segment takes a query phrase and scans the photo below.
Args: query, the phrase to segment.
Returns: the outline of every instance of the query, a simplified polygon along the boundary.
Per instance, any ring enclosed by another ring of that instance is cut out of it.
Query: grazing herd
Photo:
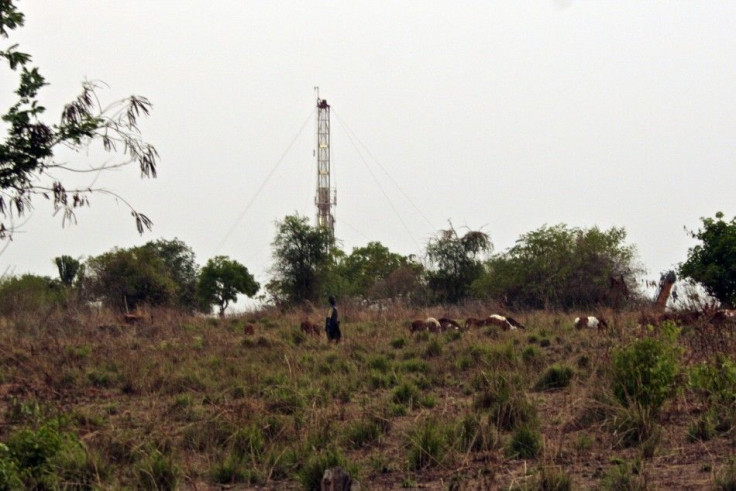
[[[424,331],[433,332],[442,332],[450,330],[467,330],[471,328],[487,326],[495,326],[505,330],[526,329],[523,325],[511,317],[502,316],[497,314],[493,314],[485,318],[477,318],[471,317],[466,319],[465,323],[461,326],[458,322],[452,319],[444,317],[438,319],[431,317],[421,320],[421,319],[410,322],[409,329],[411,333]]]
[[[479,328],[487,326],[497,327],[505,331],[510,331],[527,328],[512,317],[497,314],[493,314],[482,318],[468,317],[462,325],[457,321],[447,317],[418,319],[407,322],[410,333],[423,332],[440,333],[448,331],[466,331],[473,328]],[[639,326],[659,326],[662,322],[669,321],[679,325],[686,325],[698,322],[706,322],[712,324],[736,323],[736,310],[714,309],[705,308],[701,311],[655,314],[642,313],[638,321]],[[571,325],[578,330],[589,329],[601,330],[609,328],[609,324],[603,316],[585,316],[575,317]],[[308,320],[304,320],[300,325],[301,331],[310,336],[319,337],[322,331],[321,326]],[[254,332],[254,327],[251,323],[244,326],[244,334],[251,336]]]

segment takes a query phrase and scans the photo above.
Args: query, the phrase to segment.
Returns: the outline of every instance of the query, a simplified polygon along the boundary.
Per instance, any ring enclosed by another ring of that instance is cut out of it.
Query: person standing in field
[[[328,342],[332,342],[333,340],[337,343],[339,343],[341,336],[339,325],[340,325],[335,297],[333,296],[329,296],[330,310],[325,321],[325,328],[328,340]]]

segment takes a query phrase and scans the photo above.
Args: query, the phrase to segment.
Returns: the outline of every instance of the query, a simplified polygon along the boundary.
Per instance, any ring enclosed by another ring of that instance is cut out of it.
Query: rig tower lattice
[[[315,204],[317,208],[316,223],[317,227],[326,227],[331,235],[334,239],[334,225],[335,221],[332,209],[336,204],[336,190],[331,188],[330,175],[330,106],[325,99],[319,99],[319,88],[315,87],[317,110],[317,148],[316,152],[317,164],[317,189],[315,199]]]

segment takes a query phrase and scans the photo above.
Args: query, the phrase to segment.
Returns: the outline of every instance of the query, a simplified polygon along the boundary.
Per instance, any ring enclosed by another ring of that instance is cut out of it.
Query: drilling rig
[[[316,138],[317,142],[316,156],[317,164],[317,187],[315,199],[315,204],[317,209],[316,220],[316,226],[326,228],[334,240],[334,217],[332,207],[336,205],[336,189],[331,188],[330,170],[331,165],[330,154],[330,106],[325,99],[319,98],[319,88],[315,87],[317,114]]]

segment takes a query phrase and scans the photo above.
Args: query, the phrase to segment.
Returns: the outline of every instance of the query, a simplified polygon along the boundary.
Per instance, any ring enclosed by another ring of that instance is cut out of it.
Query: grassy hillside
[[[316,487],[325,468],[340,464],[369,489],[412,488],[623,489],[732,488],[736,483],[736,337],[733,326],[698,325],[652,329],[637,327],[638,312],[609,316],[610,328],[604,331],[575,330],[571,314],[540,312],[514,314],[528,329],[504,332],[494,327],[439,333],[409,333],[408,320],[447,315],[458,319],[491,314],[481,308],[371,311],[345,306],[341,309],[343,340],[338,346],[300,332],[299,323],[306,318],[319,323],[325,312],[266,312],[221,320],[185,317],[169,312],[154,312],[141,325],[125,325],[112,313],[52,312],[0,320],[0,396],[1,406],[0,487],[187,488],[207,489],[227,485],[237,488],[299,489]],[[254,335],[243,334],[247,323],[255,325]]]

